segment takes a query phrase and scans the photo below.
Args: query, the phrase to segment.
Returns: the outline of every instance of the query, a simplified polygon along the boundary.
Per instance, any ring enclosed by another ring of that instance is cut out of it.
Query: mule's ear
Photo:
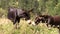
[[[32,9],[27,12],[31,12],[35,9],[33,7]]]

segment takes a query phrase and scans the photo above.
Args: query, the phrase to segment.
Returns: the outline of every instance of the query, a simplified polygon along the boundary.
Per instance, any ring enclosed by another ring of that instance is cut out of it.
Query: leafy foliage
[[[44,14],[57,15],[57,14],[60,15],[59,12],[60,14],[60,9],[59,11],[60,7],[59,9],[60,4],[60,0],[0,0],[0,8],[1,8],[7,11],[8,7],[10,6],[18,8],[23,8],[21,9],[29,10],[33,8],[34,8],[34,12],[33,10],[34,14],[42,14],[40,13]],[[5,11],[5,13],[6,13],[6,12]]]

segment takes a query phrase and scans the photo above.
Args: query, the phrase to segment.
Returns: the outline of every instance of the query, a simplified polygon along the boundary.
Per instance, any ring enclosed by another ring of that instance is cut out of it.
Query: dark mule
[[[25,20],[29,20],[30,18],[30,12],[34,9],[32,9],[28,11],[27,11],[23,9],[16,8],[12,7],[9,7],[8,12],[8,19],[10,19],[13,23],[13,25],[17,23],[17,21],[19,25],[19,23],[21,18],[25,18]]]
[[[43,17],[41,18],[42,19],[41,21],[43,22],[42,20],[44,20],[44,22],[45,22],[51,25],[52,27],[53,25],[57,26],[57,25],[60,25],[60,16],[56,15],[57,16],[43,15],[39,17]],[[43,18],[45,18],[43,19]]]
[[[35,23],[42,21],[43,23],[47,23],[53,26],[53,25],[58,26],[56,25],[60,25],[60,16],[56,16],[44,15],[38,15],[40,16],[35,18]],[[37,18],[37,19],[36,20],[36,18]],[[39,20],[39,21],[38,22],[38,20]]]
[[[47,23],[47,27],[49,23],[52,27],[54,24],[56,28],[59,24],[58,30],[59,29],[60,32],[60,16],[56,15],[56,16],[45,15],[41,15],[38,17],[43,17],[38,21],[46,22]],[[36,20],[38,23],[37,19]],[[36,23],[36,22],[35,21],[35,23]]]

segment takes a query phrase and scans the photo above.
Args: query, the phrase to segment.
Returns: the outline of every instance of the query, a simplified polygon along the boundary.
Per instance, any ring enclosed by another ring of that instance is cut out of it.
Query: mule
[[[30,12],[34,10],[32,9],[28,11],[27,11],[23,9],[13,7],[9,7],[8,10],[8,19],[10,19],[13,23],[14,26],[17,22],[19,24],[21,18],[25,18],[26,21],[29,21],[30,19]]]

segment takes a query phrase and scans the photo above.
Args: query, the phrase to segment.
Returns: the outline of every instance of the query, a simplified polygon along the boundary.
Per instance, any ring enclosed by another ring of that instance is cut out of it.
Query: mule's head
[[[36,17],[34,23],[35,21],[36,26],[37,25],[41,22],[44,23],[45,21],[44,17]]]
[[[42,22],[44,23],[45,21],[44,17],[41,17],[37,16],[33,22],[32,20],[30,24],[34,25],[38,25],[41,21]]]
[[[23,14],[23,16],[28,23],[30,24],[31,23],[30,16],[30,12],[34,11],[32,10],[34,9],[28,10],[28,11],[23,9],[23,11],[25,11]]]

